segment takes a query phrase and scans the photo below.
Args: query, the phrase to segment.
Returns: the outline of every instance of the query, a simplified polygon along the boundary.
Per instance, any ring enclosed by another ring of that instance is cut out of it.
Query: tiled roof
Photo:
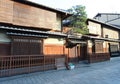
[[[29,33],[35,34],[33,33],[38,34],[42,34],[47,35],[56,36],[67,37],[67,35],[63,33],[59,32],[54,32],[46,31],[42,31],[29,29],[17,27],[13,27],[5,26],[0,26],[0,29],[10,30],[11,32],[8,33],[11,34],[22,34],[26,35]],[[26,34],[23,33],[17,33],[13,31],[22,32],[28,32],[26,33]],[[31,34],[28,34],[29,36]]]

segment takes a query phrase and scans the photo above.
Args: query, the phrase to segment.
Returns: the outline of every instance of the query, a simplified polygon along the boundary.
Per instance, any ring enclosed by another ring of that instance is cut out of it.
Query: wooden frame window
[[[118,52],[119,51],[118,44],[111,44],[110,47],[110,51],[113,52]]]
[[[99,41],[96,41],[95,44],[95,53],[102,53],[103,51],[103,42]]]
[[[12,55],[37,55],[42,54],[43,50],[42,48],[43,42],[41,39],[29,37],[24,37],[20,36],[22,37],[14,36],[12,38],[12,47],[11,45],[12,49],[11,48],[12,52],[11,50]]]

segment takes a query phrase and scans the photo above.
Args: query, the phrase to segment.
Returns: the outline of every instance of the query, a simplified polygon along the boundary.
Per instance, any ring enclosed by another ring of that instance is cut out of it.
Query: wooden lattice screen
[[[102,53],[103,51],[103,42],[99,41],[101,42],[95,42],[95,52],[98,53]]]
[[[11,54],[14,55],[38,55],[42,54],[42,40],[37,38],[28,37],[24,37],[20,36],[22,37],[16,36],[12,36],[11,50]]]
[[[42,39],[30,37],[16,36],[11,36],[11,55],[0,56],[0,77],[10,76],[20,74],[29,73],[39,71],[43,71],[52,69],[56,69],[65,68],[65,63],[67,63],[66,60],[66,55],[61,54],[57,55],[56,54],[48,55],[43,55],[42,52],[43,52],[42,49],[43,49],[42,47],[43,43]]]
[[[109,44],[109,48],[111,57],[120,56],[120,54],[118,44]]]
[[[110,49],[112,53],[113,52],[119,51],[118,45],[116,44],[117,45],[113,44],[115,45],[110,45]]]

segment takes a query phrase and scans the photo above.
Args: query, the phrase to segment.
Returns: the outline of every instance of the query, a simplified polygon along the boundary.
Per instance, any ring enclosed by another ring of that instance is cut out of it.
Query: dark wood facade
[[[0,22],[11,23],[13,22],[13,18],[12,20],[13,16],[13,1],[9,0],[0,0]],[[7,19],[6,17],[7,15]]]
[[[55,25],[54,24],[56,21],[56,13],[46,10],[40,8],[32,7],[28,5],[23,4],[16,2],[14,2],[13,5],[13,24],[16,25],[26,26],[35,27],[45,28],[50,29],[54,28]]]
[[[51,69],[56,69],[60,67],[65,67],[65,65],[69,62],[77,62],[85,60],[88,60],[89,63],[97,62],[101,61],[110,60],[110,55],[108,52],[104,52],[104,51],[108,51],[107,50],[106,46],[104,49],[103,44],[103,40],[105,39],[99,39],[95,37],[86,37],[77,35],[79,36],[73,34],[73,36],[71,35],[71,31],[68,33],[72,36],[70,37],[66,34],[61,33],[62,29],[62,23],[61,25],[62,19],[63,19],[71,15],[45,6],[44,6],[30,2],[25,0],[21,1],[17,0],[0,0],[0,31],[3,31],[7,38],[8,36],[10,41],[8,42],[0,42],[0,51],[2,51],[0,54],[0,77],[7,76],[15,75],[17,74],[28,73],[38,71],[43,71]],[[67,48],[66,46],[67,40],[73,40],[73,43]],[[88,42],[89,40],[93,41],[92,46],[90,49],[88,46]],[[49,40],[49,38],[53,39],[55,40]],[[103,34],[104,32],[100,33]],[[65,30],[68,31],[70,30]],[[62,44],[61,42],[62,39]],[[52,41],[54,42],[49,42]]]
[[[43,53],[43,43],[42,39],[33,37],[29,37],[17,36],[11,36],[11,41],[12,39],[11,46],[11,55],[42,55]]]
[[[85,36],[87,40],[88,38],[88,54],[89,62],[93,63],[94,62],[98,62],[103,61],[110,60],[110,57],[113,56],[118,56],[120,55],[119,52],[119,41],[120,43],[119,36],[119,28],[105,23],[104,22],[100,22],[93,19],[89,19],[88,18],[87,23],[89,29],[89,33],[90,31],[92,35],[90,36]],[[96,36],[93,35],[96,34]]]
[[[23,0],[23,2],[20,2],[16,0],[15,1],[13,0],[0,0],[0,22],[13,24],[14,25],[24,26],[29,27],[36,28],[41,29],[39,28],[46,29],[53,29],[53,31],[56,26],[57,22],[57,17],[59,17],[63,19],[65,16],[66,18],[66,14],[57,10],[50,8],[48,8],[44,6],[40,5],[38,6],[35,4],[31,6],[32,3],[28,1],[28,2]],[[7,15],[7,19],[6,17]]]
[[[52,38],[56,39],[60,38],[64,38],[68,35],[63,35],[65,34],[61,33],[62,28],[62,24],[61,23],[63,19],[71,15],[61,11],[31,2],[26,0],[0,0],[0,35],[2,30],[3,32],[4,30],[4,35],[0,38],[3,39],[2,43],[0,39],[0,51],[3,51],[1,52],[0,53],[0,77],[9,76],[18,74],[27,73],[38,71],[43,71],[51,69],[57,69],[60,67],[65,67],[66,60],[66,56],[64,52],[64,44],[63,44],[59,46],[55,43],[53,41],[53,45],[49,44],[48,45],[44,43],[45,39]],[[7,36],[9,38],[9,42],[5,42]]]
[[[0,56],[3,55],[10,55],[11,53],[10,54],[11,47],[10,43],[0,43]]]

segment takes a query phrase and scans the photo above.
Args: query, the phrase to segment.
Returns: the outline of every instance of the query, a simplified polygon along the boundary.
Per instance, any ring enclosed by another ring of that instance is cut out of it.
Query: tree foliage
[[[79,5],[75,5],[77,6],[74,6],[66,11],[69,11],[67,12],[74,14],[72,16],[67,19],[71,22],[70,23],[69,26],[72,27],[75,33],[87,34],[88,32],[87,27],[85,23],[87,18],[87,15],[85,11],[85,6]]]

